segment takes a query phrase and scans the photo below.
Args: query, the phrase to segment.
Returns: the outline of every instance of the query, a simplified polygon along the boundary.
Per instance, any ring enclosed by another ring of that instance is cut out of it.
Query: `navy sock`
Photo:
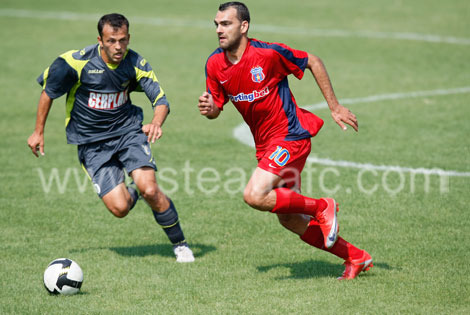
[[[128,186],[127,189],[132,199],[132,203],[130,207],[129,212],[134,207],[137,202],[139,198],[139,194],[137,190],[132,187]]]
[[[152,209],[153,214],[157,223],[161,226],[167,235],[170,241],[174,245],[181,244],[185,243],[184,235],[179,223],[179,219],[173,202],[169,198],[170,206],[168,209],[161,213],[158,212]]]

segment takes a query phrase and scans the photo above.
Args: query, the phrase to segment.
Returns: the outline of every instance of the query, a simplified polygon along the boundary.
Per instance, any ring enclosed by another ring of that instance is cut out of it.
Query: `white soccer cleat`
[[[173,250],[176,257],[176,262],[183,263],[185,263],[194,262],[195,260],[193,253],[186,243],[185,245],[180,245],[176,246]]]

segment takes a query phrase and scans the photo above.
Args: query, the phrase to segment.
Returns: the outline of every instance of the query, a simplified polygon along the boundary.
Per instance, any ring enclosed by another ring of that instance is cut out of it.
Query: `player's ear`
[[[244,20],[241,24],[241,33],[246,34],[248,32],[249,26],[249,22],[245,20],[245,22]]]
[[[102,40],[100,36],[98,36],[97,39],[101,49],[102,47],[103,49],[103,44]]]

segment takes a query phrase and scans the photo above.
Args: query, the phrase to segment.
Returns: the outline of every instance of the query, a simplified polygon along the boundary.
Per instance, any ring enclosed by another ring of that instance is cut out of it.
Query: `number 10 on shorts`
[[[269,159],[273,161],[278,165],[282,167],[283,166],[287,163],[290,158],[290,154],[288,150],[279,146],[278,145],[276,149],[269,157]]]

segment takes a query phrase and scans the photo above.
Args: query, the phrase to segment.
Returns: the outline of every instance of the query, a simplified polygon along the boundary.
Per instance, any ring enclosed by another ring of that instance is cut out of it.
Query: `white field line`
[[[359,163],[347,161],[326,159],[324,158],[319,158],[310,156],[307,160],[312,163],[328,166],[342,167],[349,168],[354,168],[363,170],[386,171],[390,171],[402,173],[411,173],[429,175],[439,175],[457,177],[470,177],[470,172],[461,172],[449,170],[444,170],[437,168],[430,169],[424,168],[416,168],[396,166],[384,165],[376,165],[368,163]]]
[[[337,161],[326,158],[319,158],[310,156],[307,161],[321,165],[352,168],[367,170],[386,171],[393,171],[411,173],[421,174],[440,175],[460,177],[470,177],[470,172],[463,172],[448,170],[444,170],[436,168],[431,169],[406,167],[386,165],[376,165],[368,163],[360,163],[348,161]],[[444,90],[442,89],[427,91],[418,91],[406,93],[400,93],[377,95],[360,98],[343,99],[339,101],[342,104],[352,104],[374,102],[384,100],[392,100],[416,97],[426,97],[455,94],[470,93],[470,87],[457,88]],[[243,144],[253,147],[255,146],[251,132],[249,128],[244,122],[233,129],[233,136]],[[306,109],[313,110],[327,108],[326,102],[305,106]]]
[[[377,39],[400,40],[420,41],[432,43],[441,43],[461,45],[470,45],[470,38],[463,38],[430,34],[425,34],[406,32],[381,32],[362,30],[353,31],[351,30],[321,29],[300,27],[294,27],[254,24],[252,27],[253,32],[262,33],[272,33],[293,35],[319,37],[352,37]],[[16,9],[0,8],[0,16],[5,17],[22,18],[82,21],[92,21],[96,22],[101,16],[97,14],[89,14],[66,11],[43,11]],[[162,26],[191,27],[206,29],[214,29],[213,23],[209,20],[188,20],[169,18],[160,18],[140,17],[134,16],[129,18],[131,23]]]
[[[359,98],[346,98],[340,100],[340,104],[347,105],[347,104],[368,103],[380,101],[385,100],[394,100],[410,98],[427,97],[447,95],[458,94],[463,94],[470,93],[470,87],[458,87],[460,88],[444,89],[431,90],[421,91],[417,91],[405,93],[396,93],[375,95]],[[312,111],[320,109],[328,108],[328,104],[324,101],[319,103],[305,106],[302,108]]]
[[[318,29],[300,28],[280,26],[262,25],[256,25],[253,29],[258,32],[265,32],[283,34],[293,34],[305,36],[328,37],[352,37],[378,39],[388,39],[418,41],[422,41],[434,43],[441,43],[465,45],[470,45],[470,39],[466,38],[460,38],[449,36],[444,36],[429,34],[424,34],[404,32],[386,32],[366,31],[362,30],[356,31],[328,29]]]

